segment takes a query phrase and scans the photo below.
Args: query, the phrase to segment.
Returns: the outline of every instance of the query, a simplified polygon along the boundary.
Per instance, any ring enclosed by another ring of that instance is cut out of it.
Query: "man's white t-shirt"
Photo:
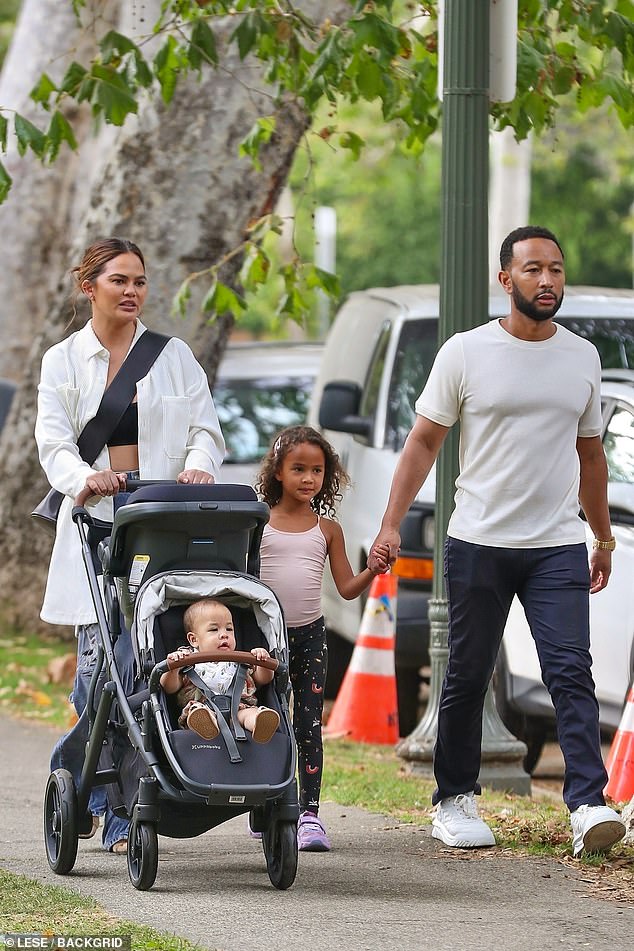
[[[594,345],[558,324],[551,338],[536,342],[521,340],[506,332],[497,318],[470,331],[454,335],[440,348],[424,389],[415,404],[416,413],[449,428],[460,418],[460,473],[456,481],[455,506],[448,527],[448,535],[468,542],[495,547],[522,548],[547,547],[584,542],[585,534],[579,514],[579,459],[576,450],[577,437],[593,437],[601,434],[600,359]]]

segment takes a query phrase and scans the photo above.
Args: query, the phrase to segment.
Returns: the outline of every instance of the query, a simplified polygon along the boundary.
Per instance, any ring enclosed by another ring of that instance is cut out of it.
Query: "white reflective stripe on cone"
[[[619,727],[619,732],[630,732],[634,733],[634,702],[629,702],[624,711]]]
[[[392,676],[394,675],[394,656],[391,650],[364,647],[358,644],[354,649],[348,669],[349,672],[361,674],[370,674]]]

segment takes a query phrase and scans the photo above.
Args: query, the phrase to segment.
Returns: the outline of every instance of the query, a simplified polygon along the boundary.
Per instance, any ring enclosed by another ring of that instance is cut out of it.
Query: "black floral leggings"
[[[298,754],[299,795],[300,809],[318,813],[323,767],[322,722],[324,691],[327,667],[327,651],[324,621],[323,617],[307,625],[288,629],[290,660],[290,679],[293,692],[293,724]]]

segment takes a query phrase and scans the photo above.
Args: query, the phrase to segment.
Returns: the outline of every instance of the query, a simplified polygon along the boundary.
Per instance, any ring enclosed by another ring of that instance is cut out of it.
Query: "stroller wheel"
[[[130,880],[135,888],[139,890],[149,890],[155,882],[158,866],[158,839],[155,826],[149,823],[133,822],[129,831],[128,840],[127,862]]]
[[[50,774],[46,789],[44,809],[44,835],[47,857],[50,868],[57,874],[64,875],[71,871],[75,863],[78,845],[78,812],[75,785],[71,773],[64,769],[58,769]]]
[[[272,819],[263,834],[263,845],[267,866],[267,870],[271,883],[280,890],[285,890],[293,884],[296,876],[298,860],[297,833],[297,824],[293,821]]]

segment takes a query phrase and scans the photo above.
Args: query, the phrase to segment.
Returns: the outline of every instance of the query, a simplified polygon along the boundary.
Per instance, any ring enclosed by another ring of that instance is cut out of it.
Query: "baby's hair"
[[[200,615],[205,608],[213,606],[221,606],[227,608],[229,607],[222,602],[213,598],[203,598],[194,602],[188,606],[183,615],[183,627],[186,632],[195,630],[195,627]]]
[[[282,484],[276,477],[288,452],[303,443],[308,443],[316,446],[323,450],[325,461],[323,486],[320,491],[311,502],[312,509],[318,514],[334,518],[336,511],[336,503],[342,499],[341,489],[350,486],[349,476],[341,464],[338,455],[330,443],[316,430],[307,426],[288,427],[278,434],[263,461],[256,483],[256,490],[262,498],[271,508],[278,504],[282,496]]]

